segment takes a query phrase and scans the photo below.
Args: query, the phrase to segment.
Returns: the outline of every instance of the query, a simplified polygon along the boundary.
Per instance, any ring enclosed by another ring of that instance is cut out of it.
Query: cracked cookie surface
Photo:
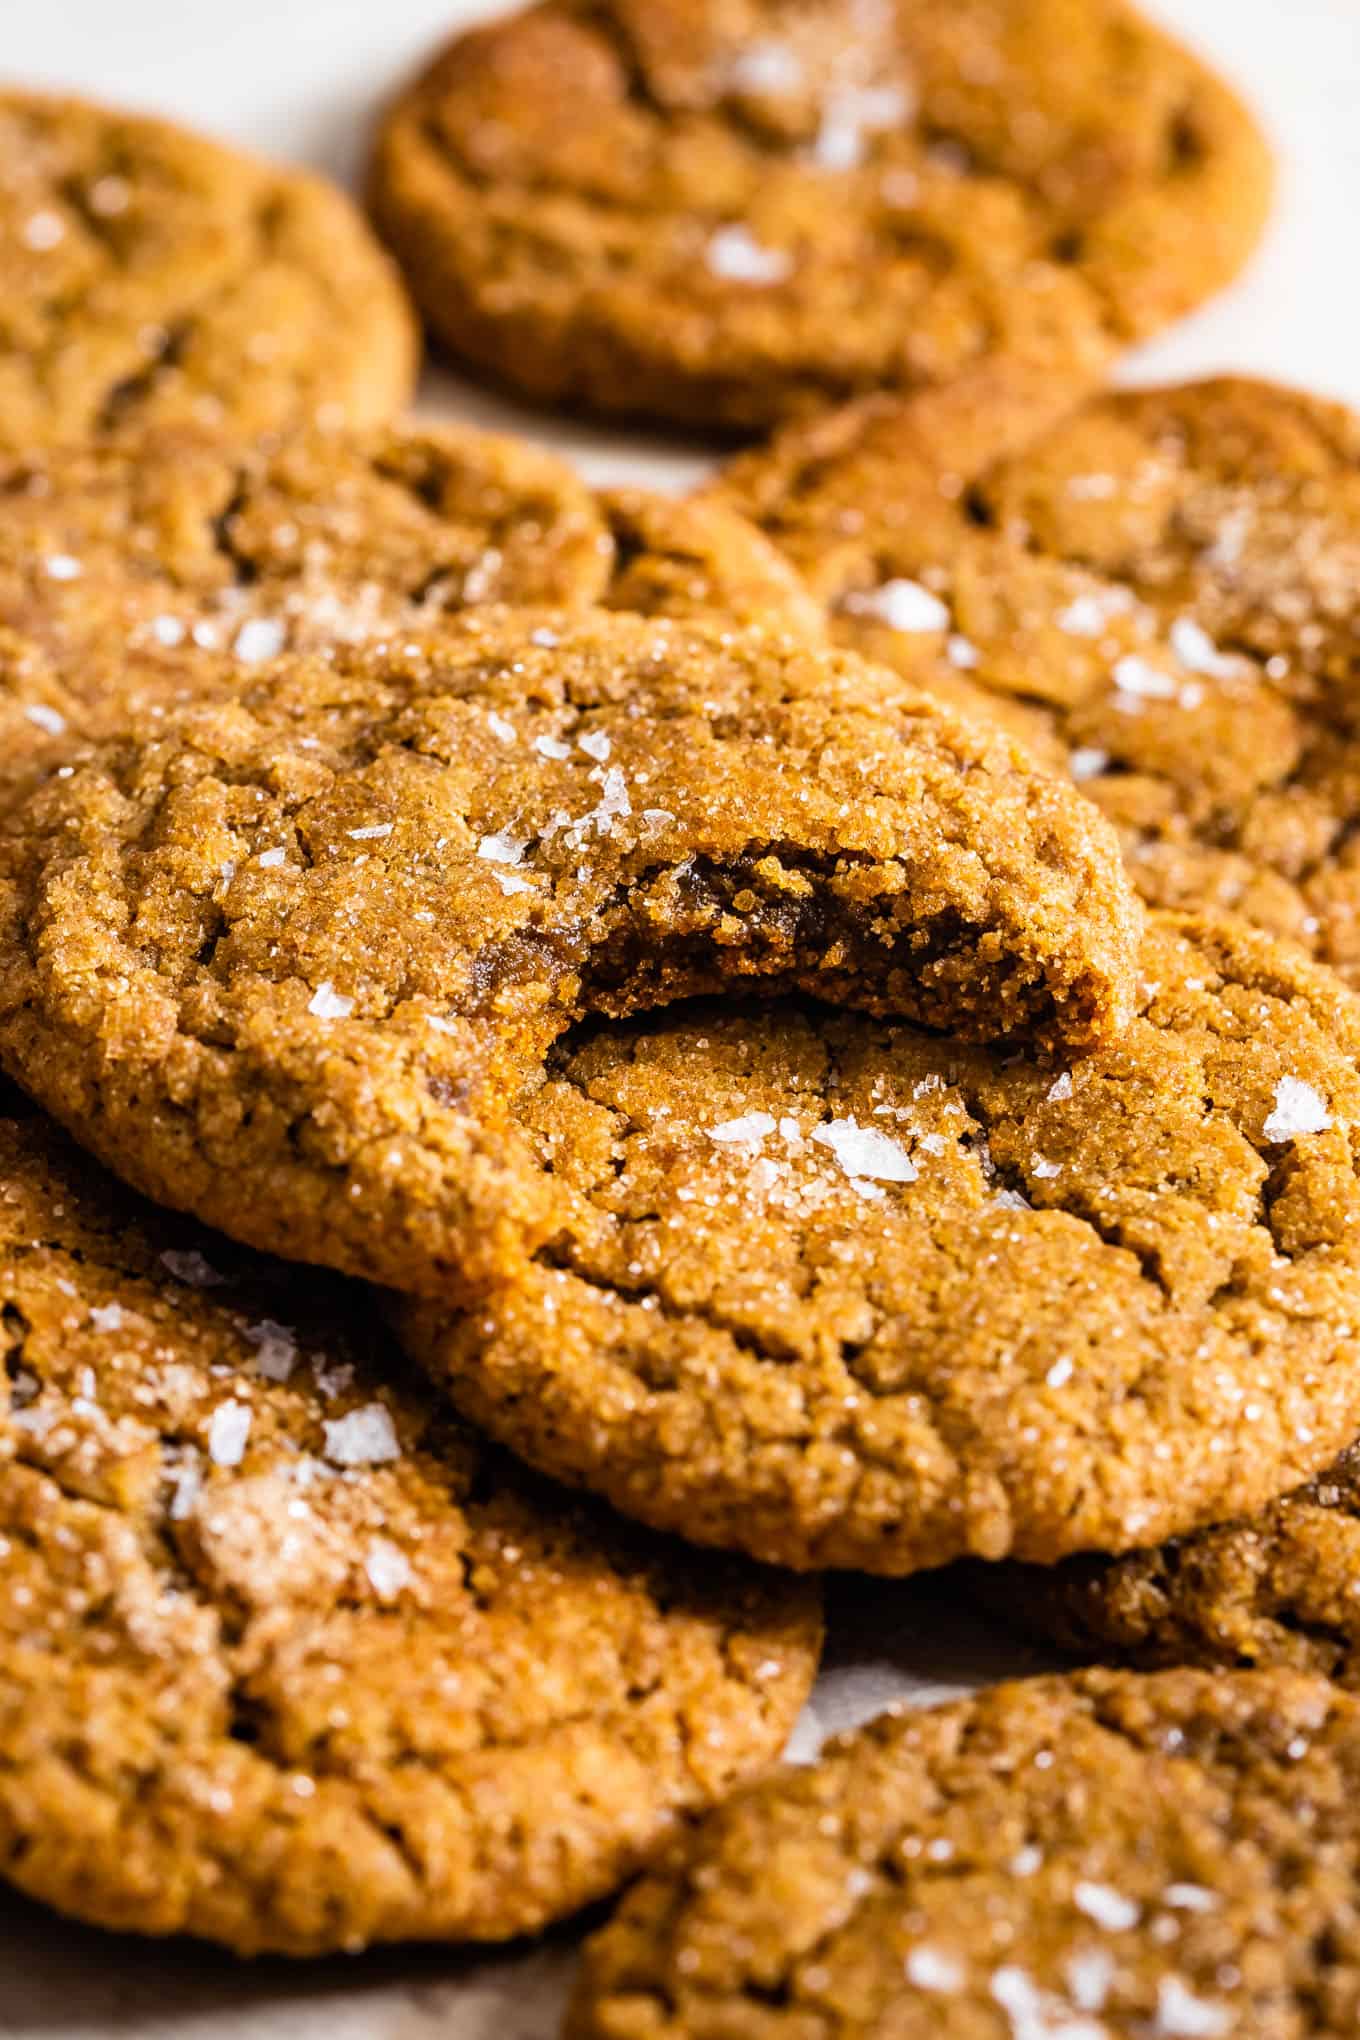
[[[912,388],[962,381],[982,391],[1017,358],[1076,389],[1099,378],[1116,350],[1184,313],[1232,277],[1254,244],[1267,207],[1270,173],[1264,142],[1231,91],[1121,0],[970,0],[944,8],[906,0],[551,0],[457,38],[397,100],[381,126],[370,177],[373,209],[431,329],[457,353],[538,399],[749,429],[881,386]]]
[[[1360,1450],[1352,1446],[1314,1480],[1251,1515],[1115,1560],[1086,1558],[1045,1569],[1009,1566],[970,1575],[979,1595],[1019,1629],[1051,1640],[1077,1656],[1148,1665],[1186,1664],[1290,1667],[1322,1673],[1354,1689],[1360,1685]]]
[[[741,1565],[712,1562],[636,1532],[528,1476],[414,1388],[362,1296],[341,1282],[262,1260],[134,1200],[38,1117],[0,1120],[0,1782],[0,1875],[64,1911],[113,1929],[201,1935],[244,1952],[307,1954],[394,1939],[506,1936],[535,1928],[610,1890],[645,1860],[678,1811],[700,1808],[779,1754],[815,1672],[820,1624],[815,1590]]]
[[[991,411],[944,399],[853,407],[734,465],[719,490],[787,549],[831,611],[839,640],[896,668],[950,703],[999,719],[1054,767],[1066,767],[1119,829],[1130,877],[1153,905],[1231,910],[1296,941],[1360,984],[1360,728],[1356,708],[1360,653],[1354,591],[1360,571],[1360,419],[1340,406],[1264,382],[1231,379],[1099,397],[1050,428],[1032,386]]]
[[[612,1921],[588,1942],[566,2033],[578,2040],[937,2040],[1042,2040],[1217,2040],[1349,2035],[1360,2015],[1360,1934],[1353,1891],[1360,1866],[1360,1702],[1323,1680],[1293,1673],[1093,1673],[1005,1685],[933,1711],[892,1713],[834,1744],[812,1769],[789,1770],[737,1792],[630,1890]]]
[[[385,420],[411,396],[419,357],[414,322],[399,280],[348,197],[318,177],[265,163],[156,119],[67,98],[7,91],[0,100],[0,447],[13,448],[97,439],[150,425],[200,425],[252,433],[302,421],[361,426]]]
[[[0,805],[70,756],[83,739],[154,724],[181,700],[238,690],[270,656],[431,628],[468,608],[496,604],[615,608],[679,616],[720,612],[723,619],[824,635],[822,614],[780,552],[734,512],[631,490],[590,492],[566,463],[540,449],[457,425],[376,429],[365,434],[301,432],[245,443],[184,431],[149,432],[132,443],[46,450],[0,461]]]
[[[1063,1069],[842,1013],[710,1010],[595,1030],[558,1048],[545,1082],[518,1107],[554,1196],[557,1220],[532,1262],[488,1301],[460,1314],[434,1300],[397,1306],[402,1340],[472,1418],[540,1467],[593,1489],[639,1519],[782,1563],[905,1573],[968,1554],[1050,1561],[1075,1550],[1123,1550],[1268,1500],[1319,1469],[1360,1427],[1360,1083],[1354,1071],[1360,1007],[1330,974],[1245,927],[1155,916],[1143,946],[1138,1015],[1118,1042]]]
[[[626,1013],[734,985],[801,988],[910,1014],[972,1038],[1026,1038],[1078,1053],[1119,1030],[1131,1004],[1136,912],[1103,823],[1062,781],[1037,774],[1007,740],[952,719],[890,673],[791,640],[618,615],[511,612],[469,617],[434,637],[274,662],[235,700],[187,710],[161,733],[109,743],[67,777],[55,776],[10,816],[0,944],[0,1056],[17,1080],[137,1188],[259,1246],[419,1291],[494,1272],[553,1222],[551,1189],[508,1108],[557,1035],[586,1013]]]

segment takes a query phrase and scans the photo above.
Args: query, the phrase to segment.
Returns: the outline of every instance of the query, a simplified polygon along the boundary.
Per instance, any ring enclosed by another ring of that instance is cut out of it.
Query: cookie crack
[[[120,429],[146,409],[164,378],[180,365],[196,334],[269,257],[277,237],[276,224],[280,201],[273,193],[266,193],[251,211],[248,244],[237,258],[202,290],[174,307],[167,307],[156,320],[156,340],[143,367],[111,386],[104,394],[89,427],[96,435]],[[322,271],[306,270],[307,283],[323,297],[328,293]]]

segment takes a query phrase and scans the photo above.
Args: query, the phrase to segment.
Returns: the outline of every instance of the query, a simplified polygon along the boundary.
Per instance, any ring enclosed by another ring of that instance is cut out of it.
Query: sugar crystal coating
[[[592,1488],[643,1520],[784,1564],[904,1573],[966,1555],[1052,1562],[1075,1551],[1129,1551],[1263,1503],[1319,1469],[1360,1430],[1360,1083],[1360,1004],[1330,973],[1239,923],[1153,915],[1141,947],[1138,1013],[1121,1037],[1055,1074],[1032,1057],[811,1006],[711,1006],[568,1034],[515,1105],[553,1211],[542,1246],[464,1310],[435,1298],[397,1310],[402,1339],[466,1413],[544,1469]],[[1287,1079],[1329,1103],[1283,1141],[1275,1121]]]
[[[1026,1040],[1074,1054],[1117,1031],[1130,1006],[1136,912],[1104,826],[1065,784],[1040,774],[1014,746],[948,717],[893,676],[771,631],[709,628],[604,611],[557,617],[545,643],[534,611],[489,610],[420,634],[279,660],[233,689],[90,748],[72,776],[52,775],[10,816],[0,906],[0,1061],[84,1141],[142,1190],[262,1247],[436,1295],[481,1282],[555,1223],[541,1168],[512,1119],[509,1103],[564,1028],[591,1013],[620,1015],[730,986],[813,989],[829,999],[909,1012],[967,1037]],[[866,1135],[866,1180],[882,1173],[888,1130]],[[523,731],[509,748],[491,717]]]
[[[339,1282],[257,1258],[132,1199],[39,1118],[0,1118],[0,1290],[9,1362],[0,1401],[0,1876],[74,1916],[121,1931],[195,1934],[243,1952],[313,1954],[385,1940],[506,1936],[535,1929],[605,1893],[637,1868],[680,1811],[700,1807],[777,1754],[812,1680],[820,1635],[815,1591],[649,1541],[522,1474],[410,1384],[363,1295]],[[175,1269],[197,1262],[216,1270],[212,1284],[181,1281]]]

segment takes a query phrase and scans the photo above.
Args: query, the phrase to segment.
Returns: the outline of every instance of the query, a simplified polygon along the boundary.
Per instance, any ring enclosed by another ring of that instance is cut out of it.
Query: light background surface
[[[418,2040],[551,2040],[571,1959],[570,1938],[485,1961],[446,1951],[399,1951],[324,1965],[238,1964],[211,1950],[115,1942],[0,1895],[0,2033],[8,2040]],[[189,120],[234,141],[354,179],[374,108],[444,33],[492,9],[446,0],[132,0],[0,0],[0,67],[13,81],[98,95]],[[1267,374],[1360,402],[1360,0],[1164,0],[1160,14],[1241,87],[1265,120],[1281,162],[1276,216],[1249,276],[1204,312],[1126,362],[1122,377],[1142,382],[1233,369]],[[895,1698],[930,1701],[1010,1673],[1033,1670],[1038,1662],[952,1605],[946,1589],[930,1583],[845,1582],[833,1595],[829,1664],[795,1742],[806,1756],[824,1731],[861,1720]],[[527,433],[573,456],[592,480],[681,485],[701,473],[710,456],[689,444],[530,413],[439,368],[426,373],[421,409]]]

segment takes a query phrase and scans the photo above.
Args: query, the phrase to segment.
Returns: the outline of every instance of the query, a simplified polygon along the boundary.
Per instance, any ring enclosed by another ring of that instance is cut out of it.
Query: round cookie
[[[834,1743],[814,1768],[780,1773],[743,1789],[671,1848],[588,1944],[565,2033],[576,2040],[1002,2040],[1264,2040],[1286,2035],[1341,2040],[1360,2018],[1360,1931],[1354,1891],[1360,1867],[1360,1701],[1322,1680],[1283,1672],[1208,1675],[1183,1671],[1146,1676],[1100,1672],[1004,1685],[929,1712],[897,1711]]]
[[[1077,1550],[1123,1551],[1267,1501],[1317,1470],[1360,1429],[1360,1078],[1360,1005],[1326,972],[1242,926],[1155,917],[1144,944],[1137,1018],[1117,1041],[1064,1069],[847,1014],[710,1010],[596,1030],[558,1046],[544,1081],[517,1108],[556,1200],[557,1220],[532,1262],[464,1313],[436,1300],[396,1306],[403,1343],[476,1422],[543,1469],[593,1489],[636,1518],[783,1564],[902,1574],[968,1554],[1049,1562]]]
[[[1360,806],[1359,648],[1354,591],[1360,572],[1360,419],[1340,406],[1258,381],[1228,380],[1098,397],[1055,426],[1027,392],[994,413],[946,397],[852,407],[733,465],[720,493],[755,517],[801,567],[831,611],[840,640],[895,667],[944,700],[998,717],[1050,764],[1067,768],[1119,829],[1131,878],[1154,905],[1230,909],[1300,943],[1360,985],[1360,860],[1353,823]]]
[[[539,448],[458,426],[386,428],[359,435],[305,431],[245,443],[185,432],[150,433],[134,442],[37,451],[0,462],[0,808],[75,752],[83,740],[150,724],[181,700],[238,689],[263,661],[287,649],[317,650],[435,626],[467,608],[495,604],[622,608],[650,614],[705,615],[824,636],[824,616],[775,547],[724,506],[677,502],[639,490],[591,493],[567,464]]]
[[[888,672],[772,634],[725,632],[626,615],[517,611],[471,616],[435,636],[273,662],[236,699],[185,710],[159,733],[112,741],[11,813],[0,899],[0,1059],[15,1079],[138,1189],[266,1249],[435,1295],[518,1261],[555,1222],[551,1187],[510,1108],[567,1024],[756,981],[904,1011],[970,1038],[1030,1038],[1055,1051],[1085,1050],[1119,1029],[1131,1004],[1135,910],[1104,823],[1060,780],[1039,775],[1007,740],[953,719]]]
[[[702,1807],[779,1754],[814,1674],[820,1638],[814,1590],[650,1539],[534,1481],[411,1388],[360,1295],[337,1281],[266,1262],[134,1201],[38,1118],[0,1120],[0,1299],[7,1371],[0,1407],[0,1874],[33,1896],[109,1929],[204,1936],[245,1953],[311,1954],[396,1939],[512,1936],[606,1893],[643,1862],[678,1812]]]
[[[1256,241],[1268,204],[1271,168],[1261,135],[1225,85],[1121,0],[979,0],[942,8],[923,0],[551,0],[457,37],[398,98],[379,129],[370,181],[373,210],[431,330],[457,354],[538,400],[751,429],[876,388],[962,383],[981,395],[1022,362],[1072,391],[1098,379],[1116,350],[1186,312],[1235,274]]]
[[[1352,1446],[1314,1480],[1254,1514],[1112,1561],[1089,1556],[1052,1568],[978,1568],[970,1578],[980,1597],[1020,1629],[1047,1637],[1075,1655],[1152,1665],[1185,1664],[1295,1667],[1325,1674],[1360,1689],[1360,1449]]]
[[[317,177],[264,163],[157,119],[74,100],[10,90],[0,95],[0,281],[6,325],[0,344],[0,447],[11,449],[108,438],[148,426],[194,425],[250,434],[297,422],[365,426],[399,411],[412,393],[419,355],[414,321],[399,280],[346,195]]]

